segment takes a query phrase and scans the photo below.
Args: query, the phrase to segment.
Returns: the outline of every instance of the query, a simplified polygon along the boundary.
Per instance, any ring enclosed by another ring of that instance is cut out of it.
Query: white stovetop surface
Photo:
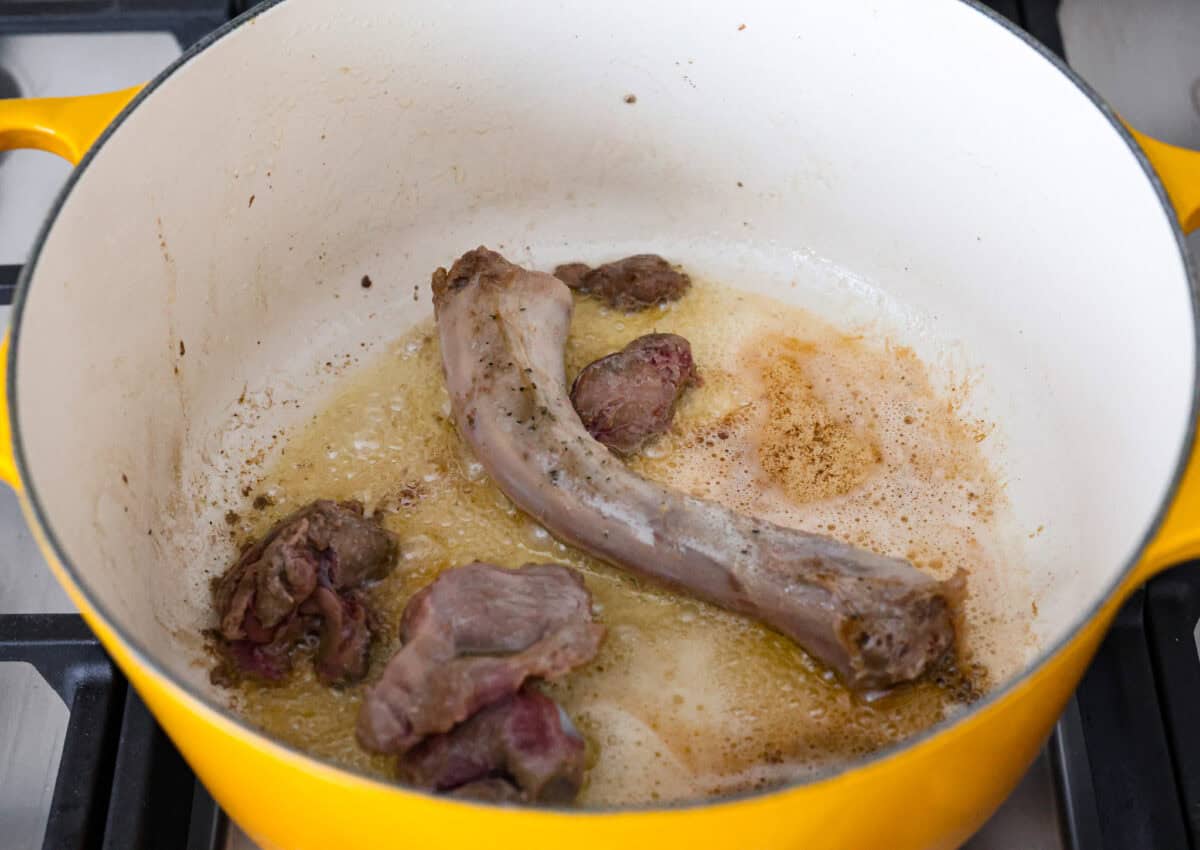
[[[1069,60],[1123,115],[1140,128],[1173,143],[1200,148],[1200,1],[1193,0],[1156,0],[1139,4],[1124,0],[1063,0],[1060,17]],[[0,843],[11,850],[39,849],[67,719],[66,707],[30,668],[0,663]],[[129,86],[151,77],[180,53],[172,36],[160,33],[58,36],[0,36],[0,65],[12,72],[25,95],[69,95]],[[68,172],[67,164],[38,151],[0,154],[0,263],[22,263],[48,206]],[[45,567],[11,493],[0,487],[0,613],[71,611],[73,607]],[[1011,799],[965,850],[1058,850],[1062,846],[1051,798],[1051,777],[1045,759],[1039,760]],[[250,849],[251,843],[235,829],[229,848]],[[1200,257],[1199,233],[1189,240],[1194,256]],[[0,326],[6,325],[9,308],[0,306]]]

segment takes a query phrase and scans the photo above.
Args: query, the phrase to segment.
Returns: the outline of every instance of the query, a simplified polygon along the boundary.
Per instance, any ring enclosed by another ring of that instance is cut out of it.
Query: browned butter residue
[[[764,341],[753,362],[762,384],[764,416],[760,417],[760,440],[757,455],[764,472],[796,502],[805,503],[845,494],[862,484],[873,472],[881,460],[880,451],[872,435],[852,409],[836,409],[825,403],[805,365],[805,360],[817,355],[817,345],[785,337]]]
[[[398,340],[380,360],[349,377],[337,397],[292,436],[258,488],[260,512],[234,505],[259,534],[276,518],[317,497],[362,499],[401,538],[403,555],[395,573],[369,591],[384,627],[367,681],[396,649],[398,619],[408,598],[442,570],[479,558],[503,565],[555,561],[582,571],[609,636],[594,662],[545,689],[561,702],[588,738],[591,768],[580,806],[687,800],[776,785],[898,742],[961,709],[962,688],[925,680],[870,703],[850,694],[791,641],[751,621],[635,579],[557,542],[498,491],[462,443],[450,420],[434,326],[426,321]],[[678,303],[636,314],[617,313],[579,296],[567,350],[568,381],[585,364],[652,330],[679,333],[690,339],[705,384],[684,397],[672,429],[629,462],[641,474],[774,521],[827,534],[910,560],[940,578],[962,568],[969,574],[962,641],[968,663],[983,665],[985,681],[1000,682],[1023,663],[1028,647],[1029,600],[1020,566],[1006,561],[996,518],[1004,509],[1003,489],[980,455],[979,426],[960,419],[957,394],[935,392],[923,365],[909,350],[842,333],[811,314],[702,280]],[[321,687],[303,660],[293,679],[276,688],[243,685],[233,696],[241,713],[268,732],[317,756],[375,775],[389,776],[388,760],[361,751],[352,733],[363,685],[340,690]]]

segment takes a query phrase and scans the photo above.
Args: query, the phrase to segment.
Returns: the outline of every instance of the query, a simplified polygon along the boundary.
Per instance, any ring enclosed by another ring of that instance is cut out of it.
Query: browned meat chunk
[[[553,274],[572,288],[591,294],[605,301],[612,307],[626,311],[635,311],[664,302],[678,300],[691,285],[690,277],[673,266],[659,255],[639,254],[592,269],[581,263],[571,263],[558,266]]]
[[[962,579],[940,582],[901,559],[883,556],[831,538],[769,523],[640,477],[588,434],[568,397],[563,356],[574,304],[568,288],[555,277],[516,266],[482,247],[466,254],[451,269],[434,272],[433,289],[443,366],[457,429],[491,478],[510,499],[560,539],[606,561],[774,627],[837,672],[855,690],[883,689],[919,677],[942,660],[955,644],[954,603],[962,591]]]
[[[214,584],[214,602],[220,624],[213,634],[222,661],[213,672],[214,683],[229,684],[245,676],[267,681],[278,681],[290,671],[296,649],[311,645],[320,634],[314,662],[320,679],[327,684],[344,684],[361,678],[366,672],[372,630],[370,614],[358,590],[364,583],[384,577],[394,564],[399,550],[395,538],[375,521],[364,517],[361,503],[318,500],[278,522],[264,538],[246,549],[235,564]]]
[[[314,657],[314,664],[319,679],[327,684],[357,681],[366,674],[373,631],[372,616],[360,594],[353,591],[338,592],[329,587],[319,585],[312,596],[302,607],[306,613],[315,608],[321,619],[320,639]]]
[[[449,796],[494,804],[503,803],[524,803],[522,792],[510,781],[504,778],[494,777],[471,782],[445,793]]]
[[[214,634],[219,660],[209,676],[214,684],[230,686],[245,678],[266,682],[276,682],[281,680],[292,670],[292,658],[297,648],[311,643],[311,633],[315,624],[305,617],[297,616],[289,619],[273,630],[264,630],[261,641],[257,642],[253,639],[225,640],[218,633]]]
[[[585,766],[584,740],[559,705],[536,690],[525,688],[515,695],[491,704],[447,733],[428,737],[398,760],[397,777],[411,784],[454,795],[495,802],[531,802],[562,803],[572,801],[581,787]]]
[[[508,569],[482,563],[474,563],[444,571],[434,582],[417,593],[407,605],[401,622],[402,649],[391,658],[378,682],[368,688],[358,719],[358,739],[365,748],[380,753],[405,753],[427,736],[446,732],[482,708],[513,695],[529,678],[555,679],[595,656],[604,634],[603,627],[592,620],[590,595],[577,573],[559,565],[547,564]]]
[[[571,400],[585,427],[595,439],[619,453],[630,454],[642,447],[650,438],[666,431],[672,421],[676,404],[687,387],[701,382],[693,361],[690,345],[686,339],[675,334],[655,333],[636,338],[622,350],[593,362],[580,371],[571,388]]]

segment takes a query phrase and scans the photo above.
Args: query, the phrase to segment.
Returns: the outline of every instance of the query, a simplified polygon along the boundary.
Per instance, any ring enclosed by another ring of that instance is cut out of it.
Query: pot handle
[[[1144,152],[1160,178],[1174,207],[1183,231],[1190,233],[1200,228],[1200,152],[1179,147],[1156,140],[1126,125],[1133,137]]]
[[[11,434],[11,429],[8,405],[8,366],[9,332],[6,330],[0,342],[0,482],[7,483],[17,494],[23,490],[16,464]]]
[[[75,97],[0,100],[0,151],[24,148],[41,149],[58,155],[76,165],[103,131],[141,89],[140,85],[118,91]]]
[[[27,148],[44,150],[58,155],[76,165],[104,130],[141,89],[140,85],[117,91],[74,97],[23,99],[0,99],[0,151]],[[19,492],[21,485],[12,448],[7,389],[9,337],[7,331],[0,343],[0,480]]]
[[[1129,590],[1139,586],[1161,571],[1184,562],[1200,558],[1200,440],[1192,445],[1191,454],[1174,499],[1156,535],[1146,547],[1137,566],[1130,575],[1126,585]]]
[[[1200,557],[1200,439],[1192,445],[1191,455],[1174,499],[1157,534],[1146,548],[1138,565],[1127,580],[1127,588],[1132,589],[1168,567]],[[1200,153],[1158,141],[1129,127],[1130,132],[1141,147],[1162,181],[1185,233],[1200,229]]]

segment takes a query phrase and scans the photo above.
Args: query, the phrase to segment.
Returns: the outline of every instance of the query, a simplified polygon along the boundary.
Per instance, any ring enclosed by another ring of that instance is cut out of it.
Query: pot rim
[[[43,222],[20,275],[12,309],[7,369],[7,402],[10,413],[14,459],[24,489],[23,496],[56,560],[94,611],[142,667],[258,743],[278,749],[295,760],[397,793],[407,793],[454,804],[504,811],[511,807],[467,800],[453,799],[385,780],[308,753],[256,729],[231,709],[193,688],[164,665],[114,617],[95,596],[60,543],[28,471],[25,449],[19,426],[19,402],[15,377],[19,360],[21,324],[27,297],[43,248],[61,210],[96,155],[129,115],[169,77],[228,35],[287,0],[266,0],[200,39],[151,80],[117,115],[70,174]],[[1080,631],[1094,619],[1132,573],[1174,501],[1197,435],[1197,416],[1200,411],[1200,380],[1193,382],[1189,423],[1179,448],[1175,467],[1154,515],[1134,551],[1097,600],[1074,620],[1060,639],[1042,649],[1017,675],[954,718],[946,719],[906,739],[851,762],[827,767],[803,778],[767,790],[742,792],[711,800],[691,800],[676,803],[610,806],[583,809],[540,805],[534,810],[578,817],[623,814],[643,814],[711,808],[781,795],[844,776],[896,757],[964,723],[1005,700],[1076,639]],[[1161,182],[1142,149],[1105,100],[1067,64],[1024,30],[977,0],[957,0],[1015,36],[1067,78],[1096,107],[1129,148],[1155,192],[1175,238],[1189,290],[1196,349],[1194,374],[1200,377],[1200,281],[1173,208]]]

